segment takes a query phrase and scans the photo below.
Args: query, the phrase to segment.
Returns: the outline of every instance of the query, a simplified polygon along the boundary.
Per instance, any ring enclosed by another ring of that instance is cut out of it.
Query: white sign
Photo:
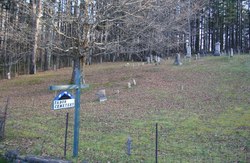
[[[53,110],[55,110],[69,108],[75,107],[75,99],[65,99],[61,100],[54,100],[53,103]]]

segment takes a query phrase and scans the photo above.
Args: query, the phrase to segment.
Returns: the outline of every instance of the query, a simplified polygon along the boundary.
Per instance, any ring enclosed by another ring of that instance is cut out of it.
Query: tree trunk
[[[228,40],[229,34],[229,30],[228,26],[226,26],[225,37],[225,48],[227,52],[228,54],[229,52],[229,48],[230,50],[229,45],[229,38]]]
[[[50,70],[51,65],[50,67],[51,59],[51,50],[48,48],[46,48],[45,51],[45,63],[44,68],[45,66],[45,71]]]
[[[83,84],[85,83],[84,79],[84,75],[83,66],[85,64],[81,64],[85,62],[84,60],[86,59],[83,57],[74,57],[73,60],[73,70],[72,72],[71,79],[70,83],[73,84],[75,79],[75,71],[78,67],[81,72],[81,83]]]
[[[200,19],[198,14],[197,18],[198,17],[196,20],[196,33],[195,46],[195,50],[197,54],[199,51],[200,43],[199,45],[200,41]]]
[[[33,20],[34,28],[33,26],[34,32],[34,41],[31,57],[30,74],[36,74],[36,60],[38,44],[38,38],[40,31],[40,21],[42,14],[42,1],[40,0],[37,1],[37,3],[36,5],[36,1],[33,0],[32,3],[32,12]],[[38,6],[38,10],[37,8]]]

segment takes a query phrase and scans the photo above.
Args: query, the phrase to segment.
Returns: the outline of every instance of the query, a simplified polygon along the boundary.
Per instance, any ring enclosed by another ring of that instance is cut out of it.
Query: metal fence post
[[[156,123],[156,135],[155,148],[155,162],[158,163],[158,123]]]

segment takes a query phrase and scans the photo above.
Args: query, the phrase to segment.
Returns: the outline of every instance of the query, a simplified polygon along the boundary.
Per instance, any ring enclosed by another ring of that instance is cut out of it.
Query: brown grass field
[[[69,134],[67,155],[66,159],[76,162],[84,160],[91,162],[154,162],[155,123],[159,123],[159,162],[250,162],[250,55],[241,55],[230,59],[226,57],[209,57],[196,61],[186,62],[181,66],[174,66],[172,60],[163,61],[159,66],[137,63],[107,63],[91,65],[84,68],[85,82],[91,86],[87,89],[82,91],[81,100],[79,158],[72,158],[73,127],[74,109],[51,110],[51,104],[54,97],[60,92],[49,91],[48,86],[69,84],[72,68],[65,68],[55,71],[41,72],[35,75],[27,75],[19,76],[11,80],[0,80],[0,108],[3,108],[8,96],[11,100],[8,110],[5,139],[0,142],[0,153],[13,149],[18,149],[22,155],[28,154],[61,158],[63,157],[65,123],[65,115],[69,111]],[[97,99],[96,94],[99,89],[105,89],[108,98],[106,102],[100,103]],[[131,157],[126,154],[126,142],[129,135],[133,140]],[[132,79],[136,79],[137,85],[128,90],[127,85]]]

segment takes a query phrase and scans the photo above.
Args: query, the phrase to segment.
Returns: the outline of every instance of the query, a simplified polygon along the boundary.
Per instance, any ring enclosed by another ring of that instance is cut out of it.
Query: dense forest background
[[[191,45],[192,54],[213,54],[216,42],[220,42],[220,48],[222,52],[228,53],[233,49],[235,53],[248,53],[250,45],[250,0],[0,0],[0,78],[14,77],[22,74],[34,74],[38,71],[44,71],[69,66],[73,66],[76,61],[80,60],[82,64],[86,64],[121,61],[145,61],[146,57],[150,55],[157,55],[164,58],[174,56],[177,52],[186,55],[187,45]]]

